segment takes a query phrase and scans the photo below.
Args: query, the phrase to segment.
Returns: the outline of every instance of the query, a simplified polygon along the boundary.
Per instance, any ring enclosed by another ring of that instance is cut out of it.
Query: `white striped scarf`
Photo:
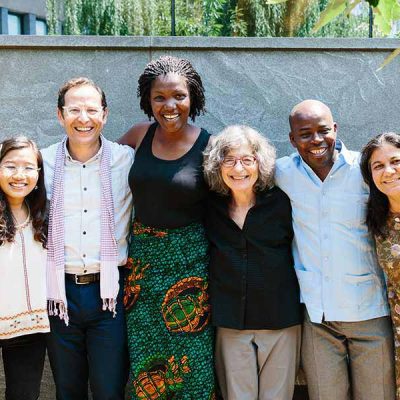
[[[65,269],[64,248],[65,242],[64,233],[64,181],[65,147],[67,138],[66,136],[57,149],[52,187],[52,197],[50,203],[47,267],[47,294],[49,315],[57,315],[68,325],[69,321],[65,285]],[[103,303],[103,310],[109,310],[116,316],[116,301],[119,289],[118,252],[117,243],[115,236],[114,208],[111,183],[111,147],[108,141],[101,137],[103,147],[100,162],[100,172],[101,194],[100,208],[101,216],[100,271],[100,293]]]

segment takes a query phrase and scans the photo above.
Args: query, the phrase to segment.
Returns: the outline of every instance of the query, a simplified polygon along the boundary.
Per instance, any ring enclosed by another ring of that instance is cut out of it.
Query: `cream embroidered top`
[[[6,339],[28,334],[49,332],[50,330],[47,312],[46,289],[46,252],[41,243],[34,240],[32,224],[30,223],[17,231],[13,243],[4,243],[0,248],[0,339]]]

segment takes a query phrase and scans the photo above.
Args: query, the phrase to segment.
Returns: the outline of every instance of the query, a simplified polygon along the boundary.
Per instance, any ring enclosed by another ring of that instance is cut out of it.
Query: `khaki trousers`
[[[330,322],[324,321],[320,324],[311,322],[307,313],[305,313],[301,354],[302,365],[306,376],[310,400],[395,400],[395,391],[393,337],[390,317],[385,317],[356,322]]]
[[[219,383],[224,400],[292,400],[294,385],[300,353],[301,326],[297,325],[292,327],[279,330],[237,330],[225,328],[217,328],[216,347],[216,370]]]

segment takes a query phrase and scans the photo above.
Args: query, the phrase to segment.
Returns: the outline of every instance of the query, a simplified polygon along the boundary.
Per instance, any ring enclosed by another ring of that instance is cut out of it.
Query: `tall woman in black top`
[[[128,339],[131,367],[132,399],[151,399],[156,398],[198,400],[212,399],[214,387],[212,345],[212,331],[209,325],[209,309],[207,287],[208,246],[204,231],[203,221],[207,188],[203,179],[202,164],[202,155],[210,136],[206,131],[189,123],[189,117],[193,120],[204,111],[204,90],[201,79],[188,60],[165,56],[149,63],[140,77],[138,92],[141,107],[149,118],[154,118],[155,122],[145,122],[134,126],[119,141],[136,149],[135,161],[129,175],[129,182],[133,193],[135,216],[129,258],[130,272],[126,282],[124,300],[127,313]]]
[[[275,150],[263,136],[251,128],[244,126],[229,126],[219,135],[211,140],[205,152],[204,170],[206,179],[212,191],[206,221],[206,229],[211,243],[210,254],[210,290],[213,325],[217,326],[216,355],[216,369],[224,400],[287,400],[292,399],[299,352],[301,315],[298,284],[293,265],[291,246],[293,236],[290,201],[282,191],[273,185],[273,176],[275,160]]]

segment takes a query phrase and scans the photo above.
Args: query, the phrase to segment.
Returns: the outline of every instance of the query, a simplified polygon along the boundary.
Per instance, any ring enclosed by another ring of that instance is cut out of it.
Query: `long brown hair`
[[[369,186],[370,192],[367,207],[367,215],[366,222],[369,230],[374,236],[378,236],[385,238],[387,233],[385,229],[389,213],[389,201],[386,195],[381,192],[376,186],[373,180],[370,165],[370,160],[375,150],[379,149],[385,144],[389,144],[397,148],[400,148],[400,135],[392,132],[386,132],[378,135],[370,140],[364,147],[361,152],[360,169],[365,182]]]
[[[42,156],[35,143],[24,136],[4,140],[0,145],[0,163],[9,151],[27,148],[31,148],[36,156],[39,171],[37,185],[37,189],[31,191],[25,198],[25,200],[29,207],[32,220],[32,224],[34,233],[34,239],[42,244],[43,247],[46,248],[47,240],[47,227],[46,204],[46,193],[44,181],[43,162]],[[11,210],[5,194],[0,187],[0,245],[6,242],[11,242],[14,240],[16,229],[15,223],[13,219]]]

